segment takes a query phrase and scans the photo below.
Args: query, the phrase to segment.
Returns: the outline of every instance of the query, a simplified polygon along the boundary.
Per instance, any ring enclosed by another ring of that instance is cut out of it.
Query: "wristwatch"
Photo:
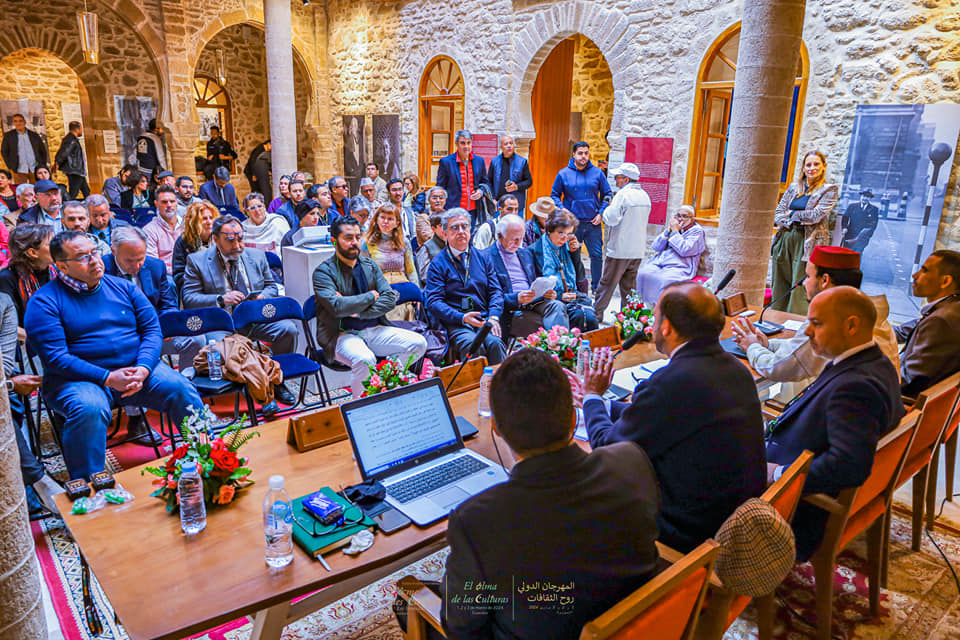
[[[225,303],[223,295],[218,295],[216,299],[217,305],[221,308],[225,308]]]

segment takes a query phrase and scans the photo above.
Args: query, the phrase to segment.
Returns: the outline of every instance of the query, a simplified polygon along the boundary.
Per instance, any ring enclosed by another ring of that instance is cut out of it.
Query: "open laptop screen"
[[[458,437],[444,398],[442,385],[436,379],[427,383],[421,383],[398,389],[344,405],[342,411],[353,441],[358,463],[366,476],[372,476],[457,443]]]

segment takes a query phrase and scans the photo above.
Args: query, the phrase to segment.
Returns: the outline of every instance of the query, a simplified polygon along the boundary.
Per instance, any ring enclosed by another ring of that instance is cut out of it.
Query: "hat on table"
[[[535,215],[541,218],[545,219],[558,208],[552,198],[548,197],[542,197],[537,199],[534,203],[530,205],[529,210]]]
[[[36,193],[45,193],[49,191],[55,190],[59,190],[58,185],[51,180],[47,179],[41,179],[35,184],[34,189]]]
[[[810,262],[819,267],[827,269],[859,269],[861,254],[848,248],[835,246],[816,246],[813,251],[810,258]]]

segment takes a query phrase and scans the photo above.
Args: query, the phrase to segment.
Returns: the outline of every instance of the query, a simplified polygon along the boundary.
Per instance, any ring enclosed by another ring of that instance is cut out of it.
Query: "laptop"
[[[418,525],[426,525],[447,516],[460,503],[494,485],[508,480],[503,467],[464,447],[462,435],[458,429],[442,383],[438,377],[343,404],[341,410],[357,462],[364,480],[375,479],[385,486],[387,503],[403,513]]]

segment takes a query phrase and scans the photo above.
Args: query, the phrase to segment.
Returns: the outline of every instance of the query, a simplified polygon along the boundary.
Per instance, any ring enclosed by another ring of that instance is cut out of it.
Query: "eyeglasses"
[[[228,241],[244,240],[244,232],[221,232],[219,235]]]
[[[364,520],[364,513],[361,507],[356,504],[352,503],[345,508],[341,517],[336,523],[329,525],[325,525],[321,523],[301,507],[301,511],[299,515],[295,514],[293,519],[296,525],[305,532],[315,537],[326,535],[335,531],[358,524]]]
[[[470,227],[469,223],[460,223],[448,226],[448,230],[456,232],[463,231],[469,231]]]
[[[339,184],[334,186],[334,189],[345,189],[349,186],[346,184]]]
[[[86,266],[95,259],[100,259],[100,254],[96,251],[89,253],[80,255],[73,258],[65,258],[64,261],[75,261],[82,265]]]
[[[679,214],[675,214],[675,217],[682,219],[691,219],[695,216],[688,214],[681,214],[677,213]]]
[[[575,232],[574,232],[555,231],[554,233],[560,238],[570,238],[575,237]]]

